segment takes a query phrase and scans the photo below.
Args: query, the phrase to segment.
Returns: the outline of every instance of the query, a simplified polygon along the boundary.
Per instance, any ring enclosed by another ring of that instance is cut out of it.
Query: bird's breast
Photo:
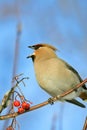
[[[75,87],[75,85],[79,83],[79,80],[76,79],[76,76],[67,69],[62,62],[55,59],[50,59],[52,60],[48,60],[44,62],[37,62],[35,65],[34,63],[36,78],[41,88],[42,88],[52,96],[56,96],[63,93],[64,92],[70,89],[71,88]]]

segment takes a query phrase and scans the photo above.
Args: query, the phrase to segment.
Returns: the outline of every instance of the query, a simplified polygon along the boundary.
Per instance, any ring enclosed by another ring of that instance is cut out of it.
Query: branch
[[[21,113],[16,112],[5,115],[0,116],[0,120],[5,120],[9,118],[13,118],[23,114],[27,112],[29,112],[35,110],[44,106],[50,104],[48,100],[44,102],[31,107],[28,111],[24,111],[26,112],[19,114]],[[74,88],[71,89],[66,92],[65,92],[62,94],[56,97],[51,98],[52,101],[54,102],[67,95],[71,93],[75,90],[79,88],[84,84],[87,82],[87,77],[84,81],[79,84]]]
[[[85,122],[83,128],[83,130],[87,130],[87,118],[86,116]]]

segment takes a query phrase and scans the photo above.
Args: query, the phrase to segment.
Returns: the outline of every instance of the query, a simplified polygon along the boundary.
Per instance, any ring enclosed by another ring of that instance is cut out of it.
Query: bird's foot
[[[54,104],[54,100],[51,98],[49,98],[48,101],[49,104],[53,105]]]

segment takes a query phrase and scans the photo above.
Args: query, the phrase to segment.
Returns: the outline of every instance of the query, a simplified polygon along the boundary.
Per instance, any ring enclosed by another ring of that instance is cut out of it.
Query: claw
[[[54,104],[54,100],[51,98],[48,99],[49,104],[53,105]]]

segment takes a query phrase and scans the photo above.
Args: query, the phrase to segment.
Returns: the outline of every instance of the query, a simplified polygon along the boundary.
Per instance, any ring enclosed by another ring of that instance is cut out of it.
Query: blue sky
[[[17,25],[20,20],[22,27],[22,31],[20,39],[20,43],[18,61],[17,71],[16,72],[17,74],[24,73],[24,76],[28,76],[31,78],[27,81],[25,81],[26,87],[22,87],[22,90],[27,98],[33,102],[33,105],[47,100],[50,96],[41,89],[38,85],[35,78],[33,64],[31,60],[25,58],[34,51],[27,48],[28,45],[32,45],[38,43],[49,43],[57,47],[59,51],[57,52],[58,56],[65,60],[75,68],[80,74],[84,80],[87,76],[87,71],[86,73],[87,65],[87,1],[77,0],[76,1],[72,0],[50,0],[46,1],[36,0],[38,1],[33,0],[27,1],[29,0],[23,1],[11,1],[1,0],[0,3],[0,61],[1,59],[0,66],[0,89],[1,87],[0,102],[5,92],[9,90],[11,86],[12,76],[13,70],[14,52],[16,37]],[[83,109],[68,103],[62,103],[58,102],[53,105],[49,105],[42,108],[18,117],[17,119],[20,125],[20,129],[23,130],[28,128],[34,130],[36,129],[41,130],[47,129],[45,130],[51,130],[54,115],[56,115],[55,130],[82,130],[83,125],[87,114],[87,108]],[[0,129],[3,129],[3,124],[4,126],[5,121],[0,121]],[[87,107],[87,103],[86,104]]]

